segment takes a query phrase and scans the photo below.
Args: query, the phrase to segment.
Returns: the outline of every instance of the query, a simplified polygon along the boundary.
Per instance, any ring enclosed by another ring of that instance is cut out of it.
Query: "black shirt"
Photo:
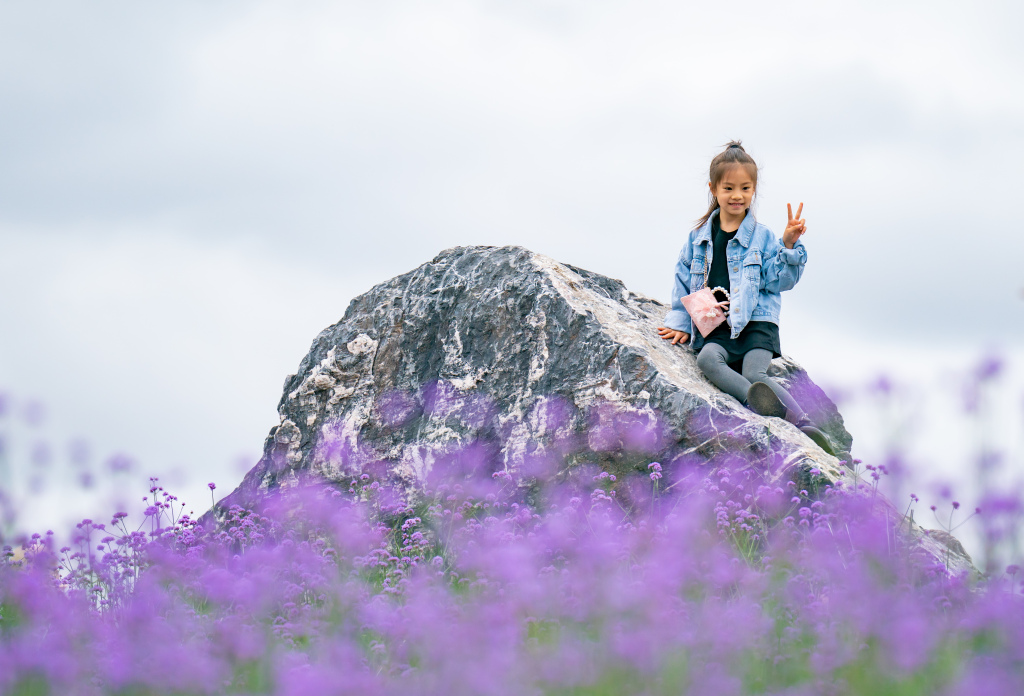
[[[774,358],[781,356],[779,329],[778,325],[769,321],[749,321],[736,339],[731,338],[731,329],[728,322],[724,322],[713,330],[709,336],[703,337],[697,330],[693,348],[698,351],[707,343],[717,343],[727,350],[729,363],[740,362],[745,354],[751,350],[759,348],[770,351]],[[738,230],[730,232],[723,232],[720,227],[719,217],[715,216],[712,225],[712,263],[707,275],[707,287],[712,288],[719,287],[728,288],[731,296],[733,291],[729,279],[727,257],[727,246],[729,241],[734,238]],[[720,293],[715,293],[719,300],[727,299]]]
[[[713,244],[712,265],[708,272],[707,288],[723,287],[732,293],[728,271],[727,246],[729,241],[733,239],[739,230],[725,232],[720,229],[718,217],[713,220],[712,231],[712,240]],[[717,299],[721,301],[727,298],[716,292]]]

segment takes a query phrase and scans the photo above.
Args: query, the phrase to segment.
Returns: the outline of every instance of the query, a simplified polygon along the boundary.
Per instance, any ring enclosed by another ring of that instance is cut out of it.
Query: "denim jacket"
[[[807,258],[806,247],[798,240],[792,249],[786,248],[765,225],[759,224],[749,212],[743,220],[737,233],[728,243],[726,248],[731,298],[728,317],[732,338],[737,338],[749,321],[769,321],[778,325],[781,307],[780,292],[793,288],[800,278]],[[665,317],[664,326],[691,334],[691,345],[694,339],[694,331],[691,319],[680,301],[682,297],[702,288],[712,260],[713,246],[711,237],[712,221],[719,213],[717,209],[703,226],[691,231],[676,264],[672,292],[671,309]]]

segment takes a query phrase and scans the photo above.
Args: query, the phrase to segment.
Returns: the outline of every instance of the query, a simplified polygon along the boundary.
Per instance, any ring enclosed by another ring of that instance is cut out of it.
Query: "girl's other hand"
[[[783,243],[787,248],[792,249],[797,241],[806,233],[806,226],[805,221],[801,216],[803,204],[802,201],[799,205],[795,218],[794,217],[791,204],[787,203],[788,215],[788,221],[787,226],[783,235]]]
[[[658,327],[657,331],[661,337],[666,340],[671,340],[673,346],[680,342],[684,343],[688,342],[690,338],[690,334],[685,332],[671,329],[664,327]]]

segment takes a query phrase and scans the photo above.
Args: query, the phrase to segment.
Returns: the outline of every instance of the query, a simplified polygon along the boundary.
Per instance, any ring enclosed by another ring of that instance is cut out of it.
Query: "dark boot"
[[[765,416],[784,418],[795,425],[824,451],[835,457],[836,451],[829,437],[819,429],[813,426],[804,414],[791,412],[768,385],[762,382],[751,383],[747,393],[747,403],[749,408],[760,415]]]
[[[760,415],[765,416],[785,418],[788,409],[785,405],[768,385],[762,382],[755,382],[748,388],[746,400],[749,408]]]
[[[805,417],[794,424],[823,450],[829,455],[836,456],[836,450],[831,440],[824,432],[810,424],[810,423]]]

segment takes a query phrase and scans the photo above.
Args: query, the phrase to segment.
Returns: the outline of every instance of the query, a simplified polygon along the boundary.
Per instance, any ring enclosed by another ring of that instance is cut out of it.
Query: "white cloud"
[[[371,279],[352,269],[331,278],[228,243],[196,243],[171,236],[133,235],[126,229],[119,238],[90,241],[87,231],[57,246],[44,235],[29,237],[7,231],[0,233],[0,243],[7,252],[0,260],[0,296],[9,298],[0,305],[0,384],[24,403],[37,398],[52,415],[51,446],[62,452],[71,438],[85,438],[100,459],[124,451],[139,459],[137,490],[117,491],[130,499],[141,497],[146,476],[184,471],[178,478],[194,505],[202,505],[207,477],[229,488],[242,476],[233,466],[239,456],[258,457],[267,431],[277,423],[276,406],[284,376],[295,371],[316,333],[342,316],[349,299],[372,283]],[[86,515],[97,512],[94,497],[76,495],[53,513]],[[22,480],[26,458],[18,460]]]
[[[182,2],[160,7],[115,3],[6,4],[0,10],[0,149],[0,259],[5,333],[0,349],[0,381],[60,403],[74,426],[158,461],[228,461],[236,451],[258,449],[286,375],[322,327],[337,319],[350,297],[457,244],[518,244],[623,280],[632,288],[665,299],[671,267],[688,224],[704,211],[706,164],[723,142],[742,136],[763,167],[758,217],[780,230],[786,201],[806,201],[811,264],[801,285],[786,297],[785,339],[797,359],[830,369],[817,353],[857,340],[867,355],[891,354],[876,336],[921,351],[950,340],[967,356],[994,342],[1016,351],[1024,338],[1024,282],[1015,264],[1024,247],[1013,224],[1024,112],[1017,2],[711,3],[441,0],[432,3]],[[830,340],[806,342],[817,331]]]

